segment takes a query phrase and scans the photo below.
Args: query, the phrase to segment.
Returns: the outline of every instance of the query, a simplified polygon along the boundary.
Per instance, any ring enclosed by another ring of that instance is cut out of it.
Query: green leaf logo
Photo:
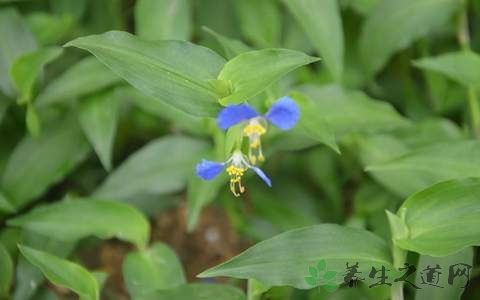
[[[319,261],[317,265],[317,268],[319,272],[323,272],[321,271],[325,270],[326,266],[326,261],[323,259]]]
[[[332,279],[336,276],[337,272],[335,271],[328,271],[324,273],[323,278],[323,279],[327,280],[331,280]]]
[[[309,272],[312,277],[317,277],[318,274],[317,269],[311,266],[309,268]]]
[[[308,285],[314,286],[319,284],[319,281],[317,279],[326,268],[327,266],[327,262],[323,259],[318,262],[317,267],[309,266],[308,271],[311,276],[305,276],[305,280]],[[323,273],[322,279],[327,281],[323,286],[327,291],[332,292],[336,290],[339,286],[338,284],[332,281],[338,273],[332,270],[328,270]],[[321,288],[319,286],[319,291]]]

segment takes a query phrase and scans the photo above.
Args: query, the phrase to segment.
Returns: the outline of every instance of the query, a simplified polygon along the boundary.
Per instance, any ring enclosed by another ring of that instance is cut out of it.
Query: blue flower
[[[220,112],[217,118],[218,124],[221,129],[226,130],[231,127],[242,122],[247,123],[243,129],[243,134],[249,138],[249,158],[252,164],[256,164],[257,161],[264,161],[261,144],[261,136],[265,134],[267,130],[266,125],[267,121],[281,130],[288,130],[294,127],[299,119],[300,111],[294,100],[287,96],[284,96],[276,101],[265,115],[261,115],[252,107],[247,104],[232,105],[225,108]]]
[[[249,163],[247,158],[241,151],[237,150],[232,155],[226,162],[215,162],[206,160],[202,160],[196,167],[196,175],[205,180],[212,180],[224,170],[225,170],[230,177],[230,189],[233,194],[238,197],[242,193],[245,191],[245,187],[241,184],[241,179],[247,169],[251,169],[271,188],[271,181],[265,173],[260,168],[253,166]]]

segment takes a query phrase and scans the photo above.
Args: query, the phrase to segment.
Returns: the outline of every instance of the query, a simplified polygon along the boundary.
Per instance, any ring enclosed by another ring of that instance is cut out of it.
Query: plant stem
[[[394,244],[392,245],[393,249],[392,250],[394,265],[395,268],[403,267],[405,260],[407,252],[399,248]],[[403,287],[403,282],[401,281],[399,282],[395,282],[392,284],[391,291],[391,300],[404,300]]]
[[[480,107],[478,101],[476,92],[474,88],[469,86],[468,91],[468,95],[469,107],[471,115],[471,118],[473,133],[475,137],[480,137]]]
[[[480,107],[477,96],[475,88],[470,86],[468,89],[468,98],[469,108],[471,119],[472,133],[474,137],[480,137]],[[468,24],[468,1],[464,1],[463,5],[464,5],[463,11],[461,13],[459,18],[459,22],[457,34],[457,38],[459,43],[461,47],[464,51],[471,51],[470,46],[470,34]]]

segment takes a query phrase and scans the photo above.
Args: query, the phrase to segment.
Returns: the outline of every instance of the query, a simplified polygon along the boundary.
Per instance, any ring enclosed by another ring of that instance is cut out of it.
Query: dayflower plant
[[[205,180],[212,180],[221,173],[224,169],[230,177],[230,189],[233,194],[238,197],[239,195],[245,191],[245,187],[241,184],[241,179],[247,169],[251,169],[271,188],[271,181],[265,173],[261,169],[250,164],[247,157],[239,150],[236,150],[228,160],[224,162],[218,162],[203,160],[196,166],[196,175]]]
[[[285,96],[276,101],[265,115],[260,115],[254,108],[247,104],[232,105],[225,108],[219,113],[217,120],[219,127],[224,130],[243,122],[245,125],[242,130],[242,137],[248,137],[249,143],[248,157],[238,149],[234,151],[233,155],[226,162],[218,162],[203,160],[196,166],[196,175],[205,180],[211,180],[221,173],[224,169],[230,177],[230,190],[237,197],[246,190],[241,182],[241,178],[248,169],[251,169],[271,188],[271,181],[261,169],[254,166],[257,161],[264,161],[261,143],[261,136],[265,134],[267,130],[267,123],[270,123],[282,130],[287,130],[293,128],[299,119],[299,109],[294,100],[289,97]]]
[[[256,164],[259,161],[264,161],[261,142],[261,136],[265,134],[267,130],[267,122],[282,130],[288,130],[294,127],[298,120],[300,114],[299,109],[294,100],[287,96],[284,96],[276,101],[265,115],[260,115],[254,108],[247,104],[232,105],[225,108],[220,112],[217,118],[218,125],[221,129],[225,130],[242,122],[247,123],[243,129],[243,135],[249,138],[249,145],[248,156],[252,164]]]

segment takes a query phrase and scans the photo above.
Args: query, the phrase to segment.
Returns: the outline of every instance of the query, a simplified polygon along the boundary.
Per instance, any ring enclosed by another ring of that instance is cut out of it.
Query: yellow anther
[[[243,176],[245,169],[241,168],[231,165],[226,170],[226,171],[228,175],[233,177],[234,176]]]
[[[260,139],[258,138],[259,139],[254,139],[250,144],[250,148],[256,149],[257,148],[260,146]]]
[[[266,129],[261,124],[257,123],[253,124],[249,124],[243,128],[244,135],[249,136],[253,134],[262,135],[266,133]]]

